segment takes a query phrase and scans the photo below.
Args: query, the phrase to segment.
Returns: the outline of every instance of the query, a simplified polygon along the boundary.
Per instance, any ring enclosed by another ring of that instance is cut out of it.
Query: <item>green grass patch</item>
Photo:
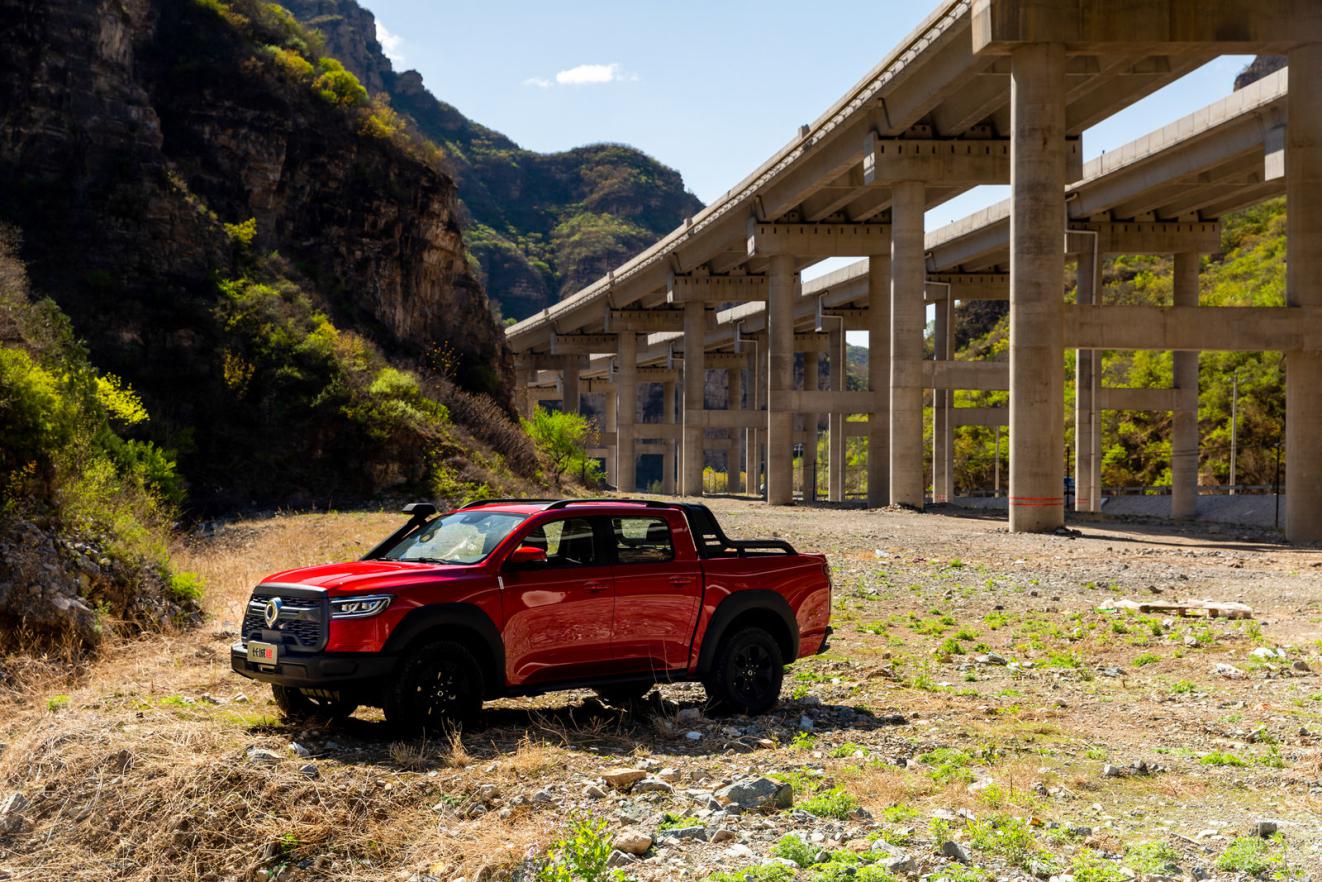
[[[1233,753],[1222,751],[1214,751],[1205,754],[1198,760],[1201,765],[1232,767],[1246,767],[1249,763]]]
[[[1254,836],[1243,836],[1232,841],[1217,859],[1216,867],[1221,870],[1243,873],[1254,876],[1262,876],[1269,874],[1271,879],[1284,880],[1296,878],[1297,874],[1287,861],[1285,840],[1278,834],[1269,840]]]
[[[1139,668],[1160,662],[1162,657],[1154,653],[1144,653],[1135,657],[1132,662],[1133,666]]]
[[[704,826],[700,818],[692,816],[688,816],[673,812],[665,812],[658,827],[658,831],[663,831]]]
[[[839,787],[835,787],[818,793],[799,803],[796,807],[818,817],[831,818],[839,820],[846,820],[859,806],[859,800]]]
[[[808,843],[796,834],[788,834],[778,841],[772,852],[774,856],[789,860],[802,868],[808,868],[817,863],[816,857],[820,849]]]

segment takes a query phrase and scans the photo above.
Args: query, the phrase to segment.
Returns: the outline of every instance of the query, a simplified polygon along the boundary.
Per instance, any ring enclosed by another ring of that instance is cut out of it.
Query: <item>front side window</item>
[[[549,522],[533,528],[520,544],[539,548],[546,550],[548,566],[589,566],[597,564],[597,551],[593,528],[589,519],[575,518]]]
[[[507,512],[478,511],[458,512],[431,521],[420,530],[407,537],[385,554],[385,559],[431,563],[458,564],[473,564],[485,559],[515,527],[525,519],[526,515]]]
[[[611,518],[617,561],[622,564],[645,563],[660,563],[672,560],[674,555],[670,530],[664,519],[649,517],[624,518]]]

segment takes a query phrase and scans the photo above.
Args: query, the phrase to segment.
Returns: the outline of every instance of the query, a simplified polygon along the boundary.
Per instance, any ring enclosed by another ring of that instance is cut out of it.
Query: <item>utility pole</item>
[[[1001,426],[997,425],[995,428],[995,453],[994,476],[994,498],[1000,498],[1001,481],[1000,476],[1001,471],[1000,467],[1001,459]]]
[[[1230,487],[1229,492],[1231,496],[1236,494],[1237,468],[1237,409],[1238,387],[1238,374],[1236,370],[1232,377],[1232,418],[1230,448],[1230,464],[1229,479]]]

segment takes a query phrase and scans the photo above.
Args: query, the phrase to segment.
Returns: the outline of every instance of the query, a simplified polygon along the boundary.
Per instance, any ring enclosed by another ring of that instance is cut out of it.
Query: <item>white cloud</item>
[[[376,39],[381,45],[385,56],[396,66],[402,66],[406,60],[401,50],[404,41],[402,37],[389,31],[379,18],[376,22]]]
[[[625,71],[620,63],[608,64],[583,64],[557,72],[553,78],[539,77],[532,77],[523,81],[524,85],[544,89],[556,85],[566,86],[599,85],[615,82],[631,82],[639,80],[637,75]]]

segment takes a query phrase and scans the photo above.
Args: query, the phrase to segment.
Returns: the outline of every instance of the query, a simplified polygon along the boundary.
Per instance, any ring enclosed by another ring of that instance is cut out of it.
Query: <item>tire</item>
[[[711,671],[704,683],[709,699],[717,709],[750,715],[758,715],[772,708],[778,701],[784,674],[784,664],[781,649],[773,637],[761,627],[748,626],[726,636],[718,648]]]
[[[481,711],[484,692],[484,678],[481,667],[469,649],[460,643],[448,640],[435,640],[423,643],[408,653],[392,680],[387,684],[383,710],[387,721],[397,728],[408,733],[438,732],[475,719]]]
[[[600,700],[605,703],[618,708],[626,708],[636,705],[651,691],[654,684],[643,681],[643,683],[614,685],[607,687],[600,687],[593,690]]]
[[[315,720],[338,721],[351,716],[358,707],[358,703],[343,692],[330,690],[306,690],[272,684],[273,699],[286,719],[293,720]]]

